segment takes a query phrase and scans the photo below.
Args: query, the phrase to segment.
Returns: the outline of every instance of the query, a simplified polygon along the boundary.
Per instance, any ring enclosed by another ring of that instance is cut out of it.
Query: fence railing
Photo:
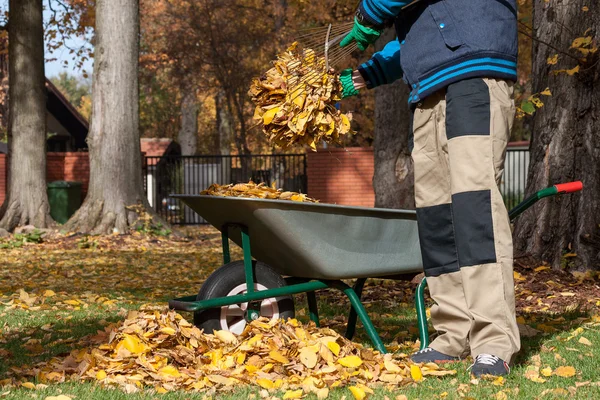
[[[507,209],[511,209],[524,199],[529,165],[529,151],[526,147],[512,148],[508,147],[506,156],[504,172],[501,180],[500,189]]]
[[[172,224],[202,224],[206,222],[180,201],[169,197],[170,194],[198,194],[213,183],[223,184],[247,182],[251,179],[257,183],[263,182],[270,184],[274,182],[277,187],[286,190],[307,193],[306,155],[302,154],[287,155],[179,156],[145,157],[143,174],[145,187],[150,205],[166,220]],[[500,189],[506,206],[509,210],[523,200],[526,186],[529,163],[529,150],[525,147],[507,149],[504,172],[501,180]]]
[[[144,184],[150,205],[156,210],[158,214],[171,224],[201,224],[206,222],[178,199],[168,197],[171,194],[198,194],[213,183],[226,184],[253,181],[257,183],[275,184],[278,188],[303,193],[307,193],[306,162],[306,154],[300,154],[262,155],[239,155],[177,156],[145,157],[143,170]]]

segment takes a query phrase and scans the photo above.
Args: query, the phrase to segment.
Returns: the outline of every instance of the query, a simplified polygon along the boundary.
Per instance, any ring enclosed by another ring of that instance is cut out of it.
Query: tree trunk
[[[374,153],[374,170],[373,185],[375,193],[375,207],[414,209],[414,186],[413,165],[408,146],[409,138],[409,123],[410,113],[407,102],[409,92],[404,82],[400,80],[393,84],[375,88],[375,116]],[[391,40],[395,38],[395,34],[391,28],[376,42],[376,50],[380,50]]]
[[[129,227],[133,225],[144,210],[149,208],[143,189],[141,167],[142,167],[139,128],[138,100],[139,96],[138,86],[139,17],[138,0],[97,0],[96,5],[96,38],[92,97],[92,117],[89,135],[87,139],[90,158],[90,182],[87,196],[82,206],[66,225],[67,229],[73,231],[91,232],[92,234],[127,233]]]
[[[182,119],[181,120],[181,128],[178,137],[178,141],[181,147],[182,155],[187,156],[196,155],[197,147],[198,120],[199,108],[198,101],[196,95],[196,91],[191,88],[186,88],[182,99],[181,108]]]
[[[233,136],[233,119],[229,108],[227,105],[227,101],[223,90],[219,90],[216,100],[217,120],[217,126],[219,138],[219,147],[221,155],[229,155],[231,152],[231,144]]]
[[[7,197],[0,211],[0,227],[11,231],[17,226],[30,224],[40,228],[46,228],[52,221],[49,212],[49,207],[46,189],[46,96],[44,66],[44,54],[42,8],[42,0],[11,0],[9,4],[10,15],[9,38],[9,120],[8,125],[10,170]]]
[[[558,65],[548,66],[547,59],[558,52],[543,44],[534,40],[533,55],[533,92],[538,93],[549,87],[553,95],[544,99],[546,104],[536,112],[533,123],[533,132],[530,153],[530,163],[526,195],[532,194],[539,189],[562,182],[581,180],[585,186],[582,192],[543,200],[517,219],[514,234],[515,256],[530,256],[536,261],[545,261],[556,268],[563,267],[573,270],[600,269],[600,153],[600,99],[599,92],[600,66],[598,53],[591,56],[580,67],[580,72],[571,77],[564,73],[554,74],[552,70],[574,68],[578,62],[561,54]],[[580,57],[576,50],[568,50],[574,38],[584,35],[586,29],[597,45],[600,28],[600,9],[594,2],[585,13],[580,1],[566,0],[560,4],[548,3],[543,0],[536,0],[534,4],[534,18],[535,36],[542,41]]]

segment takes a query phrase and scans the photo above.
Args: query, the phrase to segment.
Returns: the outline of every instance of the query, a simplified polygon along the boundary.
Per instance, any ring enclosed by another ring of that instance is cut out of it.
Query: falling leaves
[[[279,200],[287,200],[299,202],[308,202],[315,203],[319,201],[303,194],[289,191],[284,191],[275,188],[275,182],[271,188],[263,183],[256,184],[251,181],[248,183],[242,183],[225,185],[213,184],[208,188],[200,193],[203,195],[208,195],[224,197],[240,197]]]
[[[284,53],[278,55],[273,67],[262,76],[253,80],[249,93],[256,105],[254,117],[263,127],[263,132],[270,142],[285,149],[295,145],[309,145],[314,152],[321,141],[327,143],[337,143],[342,135],[353,133],[350,126],[351,114],[343,114],[334,106],[341,98],[342,87],[338,76],[331,71],[327,71],[324,58],[316,56],[312,49],[299,49],[297,43],[293,43]]]

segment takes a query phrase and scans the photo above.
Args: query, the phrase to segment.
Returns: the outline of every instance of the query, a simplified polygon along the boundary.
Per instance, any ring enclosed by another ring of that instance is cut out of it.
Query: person
[[[411,355],[413,362],[449,362],[458,360],[470,351],[474,361],[470,368],[474,376],[488,375],[499,376],[510,373],[509,363],[521,347],[515,312],[511,229],[507,211],[498,187],[503,172],[505,152],[514,117],[513,83],[516,79],[517,55],[516,0],[424,0],[413,2],[394,0],[362,0],[357,11],[352,30],[339,44],[343,47],[355,42],[362,51],[378,38],[388,22],[393,22],[398,37],[355,70],[347,69],[342,72],[343,97],[355,95],[363,88],[369,89],[402,79],[410,86],[411,138],[409,145],[414,163],[416,208],[423,265],[431,296],[435,303],[431,310],[431,321],[438,334],[429,347]]]

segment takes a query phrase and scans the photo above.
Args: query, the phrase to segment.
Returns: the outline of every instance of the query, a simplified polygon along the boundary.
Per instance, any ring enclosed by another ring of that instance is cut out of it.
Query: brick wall
[[[308,196],[319,199],[322,203],[332,203],[343,205],[373,207],[375,198],[372,183],[374,171],[373,148],[349,148],[343,149],[331,148],[329,149],[320,149],[315,153],[310,152],[307,156],[307,164]]]
[[[4,154],[0,154],[0,207],[4,201],[7,188],[7,178],[6,155]]]
[[[59,181],[61,180],[82,182],[82,200],[87,193],[89,182],[89,158],[87,152],[67,152],[63,153],[55,152],[49,152],[47,155],[47,174],[46,176],[47,182]],[[0,206],[4,200],[7,189],[6,178],[8,166],[5,154],[0,154]]]

